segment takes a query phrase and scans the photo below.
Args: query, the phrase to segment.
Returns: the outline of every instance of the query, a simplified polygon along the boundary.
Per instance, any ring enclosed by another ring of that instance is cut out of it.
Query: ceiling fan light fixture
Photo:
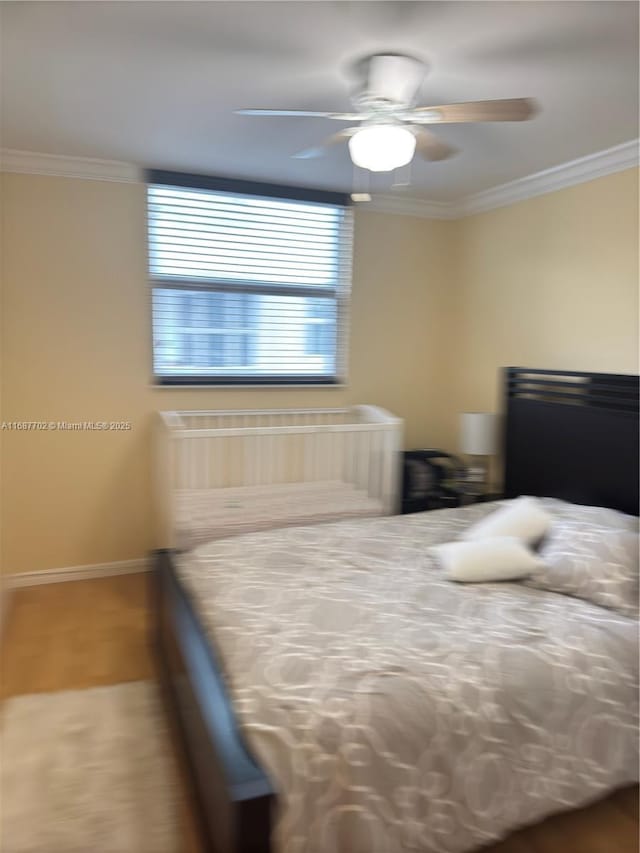
[[[391,171],[406,165],[412,160],[416,147],[416,139],[413,133],[405,127],[393,125],[374,125],[358,130],[349,140],[349,148],[351,159],[355,165],[373,172],[382,172]]]

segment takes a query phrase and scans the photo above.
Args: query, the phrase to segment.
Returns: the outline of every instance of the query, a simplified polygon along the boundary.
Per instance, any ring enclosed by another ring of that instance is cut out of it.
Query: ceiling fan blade
[[[432,133],[424,128],[416,129],[416,152],[424,159],[430,161],[438,161],[446,159],[456,154],[458,149],[442,141]]]
[[[408,111],[409,120],[416,123],[426,124],[484,122],[521,121],[531,118],[537,110],[536,102],[530,98],[490,100],[418,108]]]
[[[325,155],[326,148],[342,142],[346,140],[361,128],[355,127],[345,129],[334,134],[326,139],[318,145],[298,152],[291,156],[296,159],[311,159]]]
[[[359,120],[364,117],[358,113],[334,113],[313,111],[295,110],[248,109],[235,110],[236,115],[255,116],[284,117],[303,117],[326,118],[341,121],[350,121]]]

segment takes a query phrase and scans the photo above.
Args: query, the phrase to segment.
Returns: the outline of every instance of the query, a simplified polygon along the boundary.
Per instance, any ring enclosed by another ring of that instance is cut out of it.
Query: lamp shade
[[[497,454],[498,436],[498,414],[483,412],[473,412],[461,414],[461,451],[467,455],[490,456]]]
[[[375,125],[359,129],[349,140],[348,145],[352,161],[356,166],[376,172],[390,171],[408,164],[414,156],[416,145],[416,138],[412,132],[405,127],[390,125]]]

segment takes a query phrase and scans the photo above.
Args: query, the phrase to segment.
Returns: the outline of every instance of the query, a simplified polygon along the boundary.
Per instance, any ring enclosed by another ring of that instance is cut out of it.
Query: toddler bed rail
[[[375,406],[362,405],[337,409],[305,409],[159,412],[156,434],[156,505],[159,546],[185,548],[225,536],[272,527],[332,520],[347,517],[393,514],[397,509],[399,493],[399,455],[402,445],[402,420]]]

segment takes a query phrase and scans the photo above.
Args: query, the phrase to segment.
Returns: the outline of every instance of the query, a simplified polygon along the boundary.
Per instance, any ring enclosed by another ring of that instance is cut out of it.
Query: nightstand
[[[459,506],[461,505],[461,495],[456,492],[443,490],[438,493],[423,495],[419,497],[406,497],[402,499],[401,513],[405,514]]]
[[[481,502],[486,502],[499,499],[502,495],[495,492],[475,494],[465,491],[470,485],[462,480],[462,464],[457,458],[444,451],[432,449],[417,449],[402,452],[402,494],[401,513],[405,514],[454,507]]]
[[[505,497],[502,493],[496,492],[489,492],[485,493],[474,494],[462,493],[460,495],[460,505],[467,505],[501,500]]]
[[[444,451],[426,448],[404,451],[402,455],[402,513],[411,513],[458,506],[460,505],[460,495],[457,486],[457,479],[460,462],[450,454]]]

